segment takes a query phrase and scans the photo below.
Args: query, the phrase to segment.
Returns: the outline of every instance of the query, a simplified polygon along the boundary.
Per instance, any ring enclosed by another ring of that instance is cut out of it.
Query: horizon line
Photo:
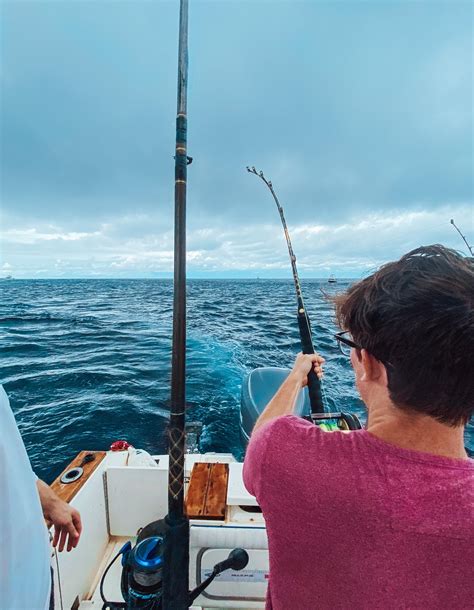
[[[157,280],[174,281],[174,277],[128,277],[106,276],[95,277],[89,276],[80,276],[76,277],[22,277],[0,278],[0,283],[14,281],[31,281],[72,280]],[[267,280],[278,280],[293,281],[293,277],[229,277],[198,277],[188,276],[186,280],[252,280],[256,281]],[[330,276],[310,276],[312,277],[304,276],[299,279],[308,280],[328,280]],[[358,279],[359,276],[348,276],[336,278],[336,282],[345,280]]]

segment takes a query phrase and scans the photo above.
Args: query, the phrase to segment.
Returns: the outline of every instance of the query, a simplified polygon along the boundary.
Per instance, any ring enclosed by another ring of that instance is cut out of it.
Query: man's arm
[[[300,353],[296,359],[292,370],[289,375],[256,421],[253,429],[252,434],[262,426],[273,419],[285,415],[293,413],[299,391],[307,385],[307,377],[312,367],[313,367],[320,380],[323,376],[322,366],[325,360],[318,354],[313,354],[305,355]]]
[[[37,486],[44,517],[49,526],[54,525],[54,531],[53,546],[56,547],[59,542],[58,550],[63,551],[67,541],[67,550],[68,552],[77,546],[82,530],[82,525],[79,512],[67,503],[60,499],[58,495],[44,482],[38,478]]]

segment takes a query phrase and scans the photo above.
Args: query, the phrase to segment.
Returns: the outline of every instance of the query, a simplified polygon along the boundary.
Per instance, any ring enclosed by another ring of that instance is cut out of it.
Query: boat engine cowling
[[[290,373],[290,369],[275,367],[261,367],[253,370],[245,378],[242,385],[240,416],[240,430],[243,444],[246,446],[249,440],[251,433],[256,421],[268,403],[275,394],[283,382]],[[310,416],[311,409],[308,390],[305,387],[304,390],[298,394],[294,413],[298,415]]]

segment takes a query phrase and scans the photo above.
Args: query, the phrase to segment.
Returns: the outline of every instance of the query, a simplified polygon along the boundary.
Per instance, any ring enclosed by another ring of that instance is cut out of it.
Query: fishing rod
[[[186,610],[214,579],[226,569],[242,570],[250,559],[245,549],[235,548],[225,560],[216,563],[210,575],[193,590],[189,592],[189,551],[190,525],[184,509],[184,482],[186,429],[185,412],[186,316],[186,217],[187,165],[193,161],[187,154],[187,89],[188,67],[188,0],[180,0],[178,67],[178,83],[175,157],[175,221],[174,244],[174,285],[171,394],[170,419],[168,429],[169,440],[168,513],[164,518],[145,525],[140,531],[134,544],[130,541],[126,542],[105,569],[100,584],[100,593],[103,601],[102,610]],[[104,594],[104,581],[112,565],[120,556],[122,565],[121,590],[124,602],[107,601]]]
[[[257,176],[263,181],[270,191],[276,204],[283,227],[288,249],[296,292],[297,300],[297,316],[301,345],[303,354],[314,354],[315,352],[311,329],[311,323],[304,302],[299,278],[296,263],[296,257],[293,250],[285,218],[283,209],[274,190],[272,182],[266,178],[262,171],[257,171],[254,166],[250,167],[246,167],[248,172]],[[350,429],[357,429],[361,427],[359,420],[354,414],[340,413],[328,413],[325,408],[323,396],[323,389],[321,381],[312,368],[308,374],[308,387],[311,409],[311,419],[316,423],[331,419],[337,419],[339,427]]]
[[[183,610],[188,607],[189,557],[189,522],[184,512],[185,413],[186,329],[186,217],[187,165],[193,160],[187,156],[187,92],[188,70],[188,0],[180,0],[178,67],[175,165],[174,289],[172,351],[171,398],[170,418],[168,430],[169,442],[168,513],[164,520],[168,526],[165,536],[163,587],[163,610]]]
[[[285,218],[283,209],[279,202],[271,181],[266,179],[262,171],[258,172],[254,167],[246,167],[247,171],[259,177],[266,185],[272,194],[278,210],[283,227],[288,248],[297,298],[297,317],[302,349],[303,354],[314,354],[315,351],[312,338],[310,321],[305,307],[299,278],[296,263],[296,257],[293,250]],[[313,368],[308,375],[308,388],[312,414],[321,414],[325,413],[325,407],[323,401],[322,387],[321,382]]]
[[[474,252],[472,247],[469,244],[466,238],[462,233],[455,223],[453,218],[452,220],[451,218],[450,222],[453,226],[458,232],[469,250],[471,257],[473,257],[474,256]]]
[[[168,430],[169,434],[168,514],[164,520],[164,527],[159,525],[164,531],[163,580],[162,604],[157,606],[157,610],[186,610],[206,587],[222,572],[229,569],[240,570],[247,565],[249,558],[245,550],[238,548],[233,550],[227,559],[215,565],[210,576],[192,591],[188,591],[189,581],[189,545],[190,533],[189,522],[184,509],[184,487],[186,420],[185,376],[186,352],[186,216],[187,166],[194,160],[187,155],[187,92],[188,70],[188,0],[180,0],[177,107],[175,161],[175,222],[174,245],[174,288],[170,422]],[[157,529],[155,524],[150,524],[149,531],[152,535]],[[145,529],[139,534],[142,539],[149,533]],[[145,538],[144,542],[150,544]]]

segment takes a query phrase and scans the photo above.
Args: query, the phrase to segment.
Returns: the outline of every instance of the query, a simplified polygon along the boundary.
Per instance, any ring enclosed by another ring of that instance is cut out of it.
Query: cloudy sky
[[[452,217],[473,243],[473,2],[460,0],[293,1],[190,1],[189,152],[195,159],[188,173],[188,272],[191,277],[290,277],[288,256],[276,208],[263,184],[244,170],[247,163],[263,169],[273,182],[284,207],[302,277],[356,277],[418,245],[439,242],[467,252],[462,241],[449,222]],[[176,93],[178,1],[53,1],[1,0],[1,218],[2,240],[0,275],[19,277],[169,277],[172,269],[174,149]]]

